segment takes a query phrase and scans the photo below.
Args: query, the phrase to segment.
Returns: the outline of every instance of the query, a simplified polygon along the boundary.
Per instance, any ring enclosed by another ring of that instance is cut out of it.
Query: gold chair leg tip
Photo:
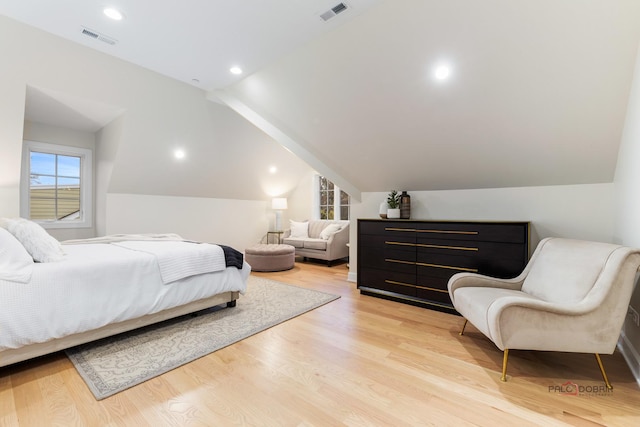
[[[461,336],[463,335],[468,322],[467,318],[466,320],[465,318],[464,321],[462,328],[459,333],[460,337]]]

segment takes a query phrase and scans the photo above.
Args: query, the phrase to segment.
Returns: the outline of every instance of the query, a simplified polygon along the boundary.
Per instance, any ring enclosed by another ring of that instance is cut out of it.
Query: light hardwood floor
[[[620,354],[602,356],[614,390],[600,393],[602,381],[593,355],[511,351],[507,383],[499,381],[502,353],[470,325],[462,338],[458,335],[463,318],[358,294],[354,283],[346,282],[347,270],[344,264],[329,268],[321,264],[297,263],[295,269],[277,273],[252,273],[260,276],[340,295],[340,299],[107,399],[97,402],[67,358],[60,353],[0,369],[0,426],[264,426],[416,426],[427,425],[532,426],[573,425],[640,426],[640,390]],[[569,380],[584,390],[578,397],[552,391]]]

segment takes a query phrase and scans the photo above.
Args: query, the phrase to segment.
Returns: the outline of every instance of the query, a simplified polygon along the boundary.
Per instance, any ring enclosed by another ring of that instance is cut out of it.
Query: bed
[[[43,259],[28,240],[7,226],[5,220],[4,228],[0,227],[0,366],[4,366],[175,317],[218,305],[234,306],[240,294],[244,293],[251,268],[242,258],[242,254],[226,246],[184,241],[177,235],[121,235],[116,238],[89,239],[85,241],[74,241],[61,245],[47,234],[43,236],[54,251],[53,259]],[[35,229],[34,223],[29,222],[28,227]]]

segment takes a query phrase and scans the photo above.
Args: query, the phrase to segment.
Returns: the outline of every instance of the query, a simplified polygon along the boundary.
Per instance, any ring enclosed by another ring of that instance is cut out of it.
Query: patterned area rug
[[[234,308],[217,308],[201,311],[198,316],[188,315],[65,350],[67,355],[97,399],[100,400],[248,337],[339,298],[338,296],[289,285],[250,275],[246,294],[241,296]]]

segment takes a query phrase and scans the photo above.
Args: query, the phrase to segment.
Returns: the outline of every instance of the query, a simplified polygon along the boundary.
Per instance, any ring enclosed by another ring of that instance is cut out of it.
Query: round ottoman
[[[253,271],[263,271],[263,272],[287,270],[293,268],[295,263],[295,250],[294,246],[283,244],[258,244],[245,249],[245,260],[251,267]]]

